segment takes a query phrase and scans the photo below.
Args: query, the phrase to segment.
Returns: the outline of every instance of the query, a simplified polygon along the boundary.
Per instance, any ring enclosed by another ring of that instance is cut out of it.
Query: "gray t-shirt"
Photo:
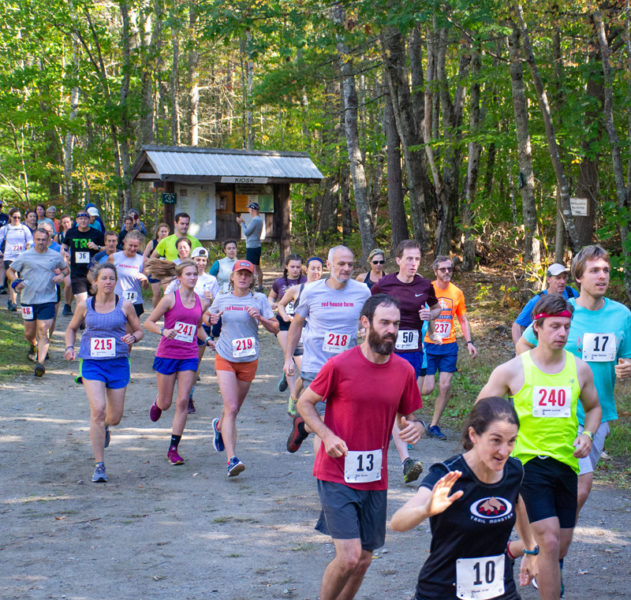
[[[334,290],[326,284],[324,279],[305,285],[295,312],[307,320],[303,334],[304,353],[301,369],[307,372],[318,372],[330,357],[334,356],[356,345],[358,323],[361,311],[365,302],[371,295],[368,287],[364,284],[350,279],[342,290]]]
[[[260,239],[263,227],[263,218],[259,215],[252,218],[249,224],[241,223],[243,232],[246,237],[246,248],[257,248],[261,247],[261,243]]]
[[[217,353],[223,358],[231,362],[250,362],[256,360],[259,352],[258,329],[259,322],[247,313],[247,307],[255,307],[264,318],[271,319],[274,315],[265,295],[261,293],[250,293],[243,297],[235,296],[232,292],[219,294],[214,300],[209,310],[210,313],[219,313],[223,311],[221,333],[216,346]]]
[[[56,284],[52,280],[56,275],[54,271],[56,268],[63,269],[67,266],[60,253],[47,248],[45,253],[40,253],[33,249],[29,249],[21,254],[12,262],[11,267],[17,272],[24,283],[24,288],[21,292],[21,303],[25,305],[42,304],[46,303],[57,302]]]

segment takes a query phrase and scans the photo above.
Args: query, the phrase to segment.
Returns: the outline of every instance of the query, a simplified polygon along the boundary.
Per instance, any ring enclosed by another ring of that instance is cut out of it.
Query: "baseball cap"
[[[51,212],[52,212],[56,213],[57,211],[56,206],[52,205],[46,209],[46,213]]]
[[[254,273],[254,266],[250,261],[244,260],[237,260],[235,264],[234,263],[233,272],[234,272],[242,270],[246,270],[252,273]]]
[[[191,258],[200,257],[198,256],[204,257],[208,257],[208,251],[203,247],[198,247],[193,250],[193,251],[191,255]]]
[[[99,212],[97,208],[93,207],[89,207],[86,212],[87,212],[89,216],[99,216]]]
[[[552,263],[547,270],[547,276],[557,276],[563,273],[569,272],[569,269],[562,264],[558,263]]]
[[[257,210],[261,209],[260,208],[259,204],[256,202],[250,202],[247,206],[248,210],[250,208]]]

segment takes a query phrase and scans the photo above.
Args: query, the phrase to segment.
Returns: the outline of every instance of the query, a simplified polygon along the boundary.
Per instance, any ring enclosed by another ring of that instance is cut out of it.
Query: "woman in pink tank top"
[[[198,275],[197,265],[191,260],[185,260],[177,265],[169,261],[159,261],[158,269],[162,273],[151,273],[161,277],[165,275],[176,275],[180,282],[180,288],[173,293],[164,295],[143,326],[149,331],[161,336],[153,366],[157,374],[158,393],[155,401],[150,410],[150,419],[155,422],[160,418],[163,410],[168,410],[172,403],[174,387],[177,380],[177,389],[176,410],[173,418],[172,433],[167,457],[171,465],[181,465],[184,461],[178,453],[178,447],[187,420],[189,393],[195,381],[198,364],[197,337],[209,344],[213,342],[201,326],[202,314],[208,307],[209,301],[198,296],[194,290]],[[157,323],[164,315],[164,326]]]

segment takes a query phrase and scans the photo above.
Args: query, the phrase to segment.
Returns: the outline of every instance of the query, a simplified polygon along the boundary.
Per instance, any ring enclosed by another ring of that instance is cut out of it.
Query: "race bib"
[[[349,451],[345,457],[344,470],[344,478],[346,483],[367,483],[381,480],[382,456],[382,450],[379,449],[371,451]]]
[[[294,315],[295,313],[295,309],[294,302],[292,301],[288,303],[285,308],[285,311],[287,315]]]
[[[134,304],[138,301],[137,300],[138,295],[136,291],[128,290],[123,292],[123,297],[124,299],[129,301]]]
[[[399,330],[397,336],[395,347],[396,350],[417,350],[418,348],[419,334],[418,330]]]
[[[330,353],[339,354],[349,348],[351,337],[349,334],[345,334],[332,332],[326,332],[323,339],[322,350]]]
[[[20,243],[21,244],[13,244],[11,248],[13,252],[20,252],[24,250],[24,245]]]
[[[503,595],[505,591],[504,584],[505,554],[500,555],[477,558],[456,559],[456,596],[463,600],[486,600]]]
[[[115,357],[116,347],[115,337],[95,337],[90,339],[90,356],[93,358],[104,358]]]
[[[442,320],[438,320],[434,322],[434,331],[436,336],[440,339],[445,339],[450,337],[451,333],[452,325],[451,321]]]
[[[75,252],[75,263],[78,264],[89,264],[90,260],[90,253],[86,251],[82,251],[78,252]]]
[[[609,362],[615,360],[617,350],[616,337],[614,333],[585,333],[583,336],[583,345],[582,360],[590,362]]]
[[[21,308],[22,316],[23,320],[31,321],[34,317],[33,309],[32,306],[22,306]]]
[[[255,341],[254,337],[249,337],[245,338],[236,339],[232,340],[232,352],[233,358],[237,358],[249,356],[253,356],[256,354]]]
[[[183,322],[177,321],[174,326],[174,329],[176,333],[175,340],[192,343],[197,329],[196,325],[191,324]]]
[[[571,415],[571,387],[534,386],[532,397],[532,413],[534,417],[546,417],[569,418]]]

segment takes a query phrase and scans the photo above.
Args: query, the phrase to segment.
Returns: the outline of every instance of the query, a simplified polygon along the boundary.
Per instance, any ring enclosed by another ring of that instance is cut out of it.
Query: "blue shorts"
[[[175,359],[157,357],[155,356],[153,364],[153,369],[159,373],[165,375],[170,375],[182,371],[197,371],[199,359],[197,358]]]
[[[445,344],[426,344],[425,349],[427,357],[427,375],[433,375],[437,372],[447,372],[452,373],[457,372],[457,366],[458,346],[456,342]]]
[[[27,305],[23,304],[22,308],[30,309],[30,314],[32,314],[32,318],[24,318],[24,309],[22,313],[24,321],[36,321],[51,320],[55,318],[56,306],[56,302],[49,302],[51,303],[46,303]]]
[[[402,358],[412,365],[415,371],[416,377],[424,376],[425,374],[423,367],[423,350],[413,352],[401,353],[395,352],[396,355]]]
[[[81,359],[80,364],[80,377],[84,380],[92,380],[105,382],[106,388],[113,389],[119,389],[124,388],[129,384],[130,378],[130,364],[129,357],[124,357],[104,359],[105,360],[87,359]]]
[[[322,511],[315,527],[317,531],[330,535],[334,539],[361,539],[362,549],[371,551],[384,545],[385,538],[387,495],[387,490],[358,490],[341,483],[317,480],[318,490],[322,506]]]
[[[256,248],[246,248],[246,260],[257,266],[260,265],[261,247]]]
[[[210,338],[211,336],[211,330],[210,326],[202,324],[203,330],[207,333]],[[202,347],[206,345],[207,340],[203,341],[198,337],[197,338],[197,343],[198,347]]]

